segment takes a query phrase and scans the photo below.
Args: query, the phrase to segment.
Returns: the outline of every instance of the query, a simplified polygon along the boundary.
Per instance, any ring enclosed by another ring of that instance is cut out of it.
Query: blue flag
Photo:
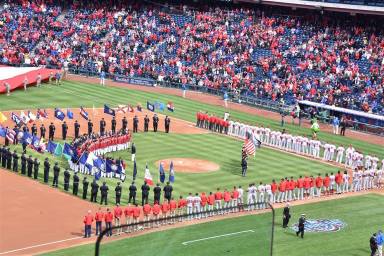
[[[149,102],[147,102],[147,109],[150,111],[154,112],[155,110],[155,106]]]
[[[80,114],[84,119],[88,120],[89,118],[88,119],[88,114],[84,109],[83,107],[80,107]]]
[[[103,170],[105,169],[105,165],[103,159],[102,159],[99,157],[93,161],[95,168],[96,166],[99,170]]]
[[[31,144],[32,148],[34,148],[35,150],[39,150],[38,149],[40,145],[40,138],[36,137],[38,136],[33,136],[32,139]]]
[[[55,114],[54,112],[55,117],[62,121],[66,118],[65,117],[64,111],[63,113],[60,109],[56,108],[55,109]]]
[[[57,144],[51,141],[48,141],[47,148],[46,146],[46,151],[52,154],[54,154],[55,151],[57,147]]]
[[[106,172],[109,173],[116,173],[117,170],[117,166],[112,160],[108,159],[106,161]]]
[[[23,132],[23,135],[21,139],[21,142],[29,145],[32,143],[33,137],[30,133],[26,132]]]
[[[111,108],[105,104],[104,105],[104,113],[114,116],[115,116],[115,110]]]
[[[134,161],[133,174],[133,180],[137,179],[136,178],[137,173],[137,169],[136,160]]]
[[[73,119],[74,115],[72,111],[69,109],[67,109],[67,116],[69,119]]]
[[[5,137],[6,135],[6,129],[1,126],[0,127],[0,137]]]
[[[21,126],[23,123],[23,122],[19,116],[13,113],[11,113],[11,118],[15,123],[17,126]]]
[[[170,183],[174,183],[175,179],[175,175],[173,167],[173,161],[171,161],[169,175],[169,181]]]
[[[160,181],[162,183],[164,183],[165,179],[165,172],[164,170],[163,165],[160,161],[159,167],[159,171]]]
[[[68,143],[65,143],[64,146],[63,153],[64,157],[68,160],[73,159],[71,158],[75,155],[74,150]]]
[[[96,172],[95,172],[94,176],[95,180],[99,180],[101,176],[101,170],[100,169]]]
[[[86,152],[82,152],[84,153],[82,154],[79,160],[79,163],[85,165],[88,157],[88,154]]]

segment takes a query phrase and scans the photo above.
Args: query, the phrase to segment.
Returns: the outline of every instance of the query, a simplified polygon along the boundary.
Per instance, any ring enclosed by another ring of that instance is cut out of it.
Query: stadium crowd
[[[330,17],[313,15],[301,16],[274,15],[268,11],[244,8],[209,6],[199,7],[181,5],[170,8],[160,5],[150,5],[128,1],[120,1],[118,5],[100,1],[72,4],[63,8],[58,5],[45,5],[38,1],[11,1],[0,10],[0,63],[15,65],[24,64],[69,67],[129,76],[149,78],[162,82],[175,82],[221,89],[282,102],[291,103],[303,99],[370,112],[382,114],[384,102],[383,91],[384,81],[381,77],[384,70],[384,35],[380,26],[374,26],[374,19],[348,17],[344,21]]]

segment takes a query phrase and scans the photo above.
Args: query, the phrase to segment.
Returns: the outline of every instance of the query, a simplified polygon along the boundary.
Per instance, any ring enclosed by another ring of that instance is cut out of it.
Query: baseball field
[[[69,127],[68,143],[73,138],[73,123],[75,119],[80,120],[82,133],[86,131],[86,122],[79,114],[80,105],[85,107],[94,123],[94,130],[98,131],[100,118],[106,118],[108,131],[110,124],[110,116],[105,115],[102,108],[104,104],[114,107],[129,104],[134,106],[141,104],[144,110],[147,101],[173,102],[175,111],[156,111],[160,117],[160,130],[163,130],[163,121],[165,114],[171,117],[171,132],[167,134],[163,132],[134,133],[133,140],[137,148],[136,158],[138,170],[136,181],[139,188],[144,181],[144,169],[147,164],[156,184],[159,179],[158,161],[171,160],[175,161],[175,181],[173,185],[175,197],[204,191],[208,192],[240,185],[244,187],[253,182],[261,182],[270,183],[272,179],[279,180],[284,177],[322,174],[340,171],[340,166],[262,146],[257,152],[255,158],[248,161],[248,172],[246,177],[241,177],[241,149],[243,142],[226,136],[212,133],[195,127],[196,111],[207,111],[220,117],[228,110],[232,119],[247,123],[268,126],[275,130],[282,129],[278,118],[266,114],[261,109],[259,114],[241,110],[238,104],[230,104],[229,110],[224,108],[220,99],[213,101],[205,99],[203,94],[191,93],[185,99],[180,96],[181,92],[164,89],[153,90],[130,85],[118,84],[101,88],[95,81],[77,77],[65,82],[59,86],[45,84],[40,88],[30,88],[25,92],[20,90],[13,92],[9,97],[1,96],[0,111],[9,117],[11,112],[34,111],[39,108],[47,110],[49,116],[45,121],[36,121],[37,125],[42,122],[47,126],[52,122],[57,126],[55,136],[61,144],[61,121],[53,117],[53,108],[59,108],[65,112],[68,108],[72,110],[75,116],[73,120],[66,119]],[[242,216],[157,232],[103,244],[101,255],[149,255],[250,255],[267,255],[270,246],[272,218],[270,211],[262,214]],[[282,230],[280,221],[281,211],[277,209],[274,255],[366,255],[368,251],[368,240],[370,233],[382,227],[382,217],[384,213],[384,199],[382,194],[368,194],[293,207],[292,222],[296,222],[300,213],[304,212],[311,218],[341,219],[347,226],[338,232],[314,233],[307,234],[303,242],[297,238],[292,230]],[[355,134],[348,137],[336,136],[322,130],[319,134],[319,139],[337,145],[351,145],[366,154],[377,155],[381,160],[384,156],[383,138],[377,137],[368,138],[364,135]],[[107,154],[116,158],[120,157],[127,162],[126,172],[127,178],[123,184],[122,205],[126,205],[128,198],[128,188],[132,180],[133,165],[130,152],[126,150]],[[93,244],[52,252],[47,255],[93,255]],[[39,158],[42,163],[47,156],[51,163],[58,162],[63,171],[69,165],[64,157],[56,157],[48,153],[40,154],[28,148],[28,155]],[[154,115],[149,111],[140,112],[117,114],[118,129],[124,115],[129,119],[128,129],[132,129],[132,119],[134,115],[140,115],[139,131],[143,125],[142,117],[146,114]],[[290,133],[309,136],[311,133],[307,126],[292,125],[289,120],[284,128]],[[101,178],[99,184],[105,181],[110,189],[108,200],[110,206],[114,205],[115,199],[114,189],[119,179]],[[78,229],[69,234],[64,234],[63,239],[79,236],[82,231],[82,218],[88,209],[84,208],[73,222],[78,222]],[[27,247],[50,242],[49,240],[22,244]],[[10,251],[19,247],[8,247],[2,244],[0,253]],[[79,185],[79,197],[71,196],[71,200],[80,200],[83,186]],[[59,190],[63,191],[63,177],[62,172],[59,179]],[[11,145],[11,150],[22,151],[21,145]],[[37,182],[42,183],[43,174],[41,166]],[[63,205],[63,211],[71,211],[71,205]],[[9,120],[5,123],[11,127],[13,121]],[[50,171],[50,183],[54,175]],[[85,176],[79,173],[80,181]],[[203,161],[206,165],[200,164],[196,161]],[[19,179],[28,179],[20,175]],[[43,252],[52,248],[43,248]],[[153,198],[150,192],[151,203]],[[168,167],[166,173],[168,178]]]

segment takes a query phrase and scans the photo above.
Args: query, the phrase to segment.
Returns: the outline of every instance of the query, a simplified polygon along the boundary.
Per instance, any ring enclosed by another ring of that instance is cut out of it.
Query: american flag
[[[254,155],[255,153],[255,145],[252,139],[246,139],[243,145],[243,149],[247,154],[248,155]]]
[[[16,133],[15,131],[11,129],[7,129],[6,138],[10,141],[11,145],[14,141],[16,137]]]

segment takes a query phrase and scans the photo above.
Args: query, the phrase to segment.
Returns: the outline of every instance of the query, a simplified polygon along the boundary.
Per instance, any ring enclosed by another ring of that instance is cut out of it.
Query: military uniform
[[[19,129],[16,125],[13,129],[13,131],[14,131],[16,135],[14,139],[13,144],[16,145],[18,144],[18,139]]]
[[[67,133],[68,129],[68,126],[65,121],[64,121],[62,125],[62,139],[65,140],[66,140]]]
[[[46,158],[44,162],[44,183],[48,183],[49,178],[50,164],[48,160],[48,158]]]
[[[2,166],[2,161],[4,152],[4,146],[0,148],[0,162]]]
[[[105,133],[106,122],[103,117],[101,121],[100,119],[100,134],[102,137]]]
[[[33,161],[32,156],[28,156],[30,157],[27,160],[27,173],[28,177],[32,177],[33,169],[34,159]]]
[[[32,178],[36,179],[38,178],[38,174],[40,162],[39,161],[37,158],[35,158],[34,163],[34,172],[33,176],[35,176]]]
[[[125,116],[122,120],[122,128],[124,135],[125,133],[125,132],[128,126],[128,122]]]
[[[105,205],[107,205],[107,201],[108,191],[109,189],[107,185],[106,186],[106,182],[103,182],[103,184],[100,188],[101,196],[101,200],[100,204],[103,204],[104,201]]]
[[[155,114],[153,117],[153,126],[154,132],[157,132],[159,119],[157,115]]]
[[[23,153],[21,157],[21,174],[24,175],[26,174],[26,171],[27,159],[24,153]]]
[[[53,140],[52,141],[54,140],[55,127],[53,123],[51,123],[49,127],[49,140]]]
[[[36,124],[32,124],[34,125],[31,127],[31,132],[33,136],[37,136],[37,129]]]
[[[45,127],[43,123],[40,127],[40,137],[45,139],[46,128]]]
[[[117,133],[116,132],[116,120],[114,116],[111,121],[111,129],[113,134]]]
[[[76,172],[73,177],[73,195],[76,195],[77,197],[78,192],[79,182],[80,180]]]
[[[167,184],[163,189],[164,193],[164,197],[169,201],[171,200],[172,196],[173,187],[171,186],[169,182],[167,182]]]
[[[162,190],[160,186],[159,185],[158,183],[157,186],[153,189],[154,195],[154,203],[160,204],[161,190]]]
[[[83,192],[82,197],[83,199],[87,199],[87,195],[89,182],[88,181],[86,177],[84,177],[83,180]]]
[[[92,134],[93,128],[93,124],[91,120],[89,120],[88,123],[88,135],[90,136]]]
[[[79,137],[80,125],[77,120],[76,120],[74,124],[75,138],[78,138]]]
[[[305,215],[302,214],[300,218],[299,217],[298,232],[297,230],[296,234],[298,237],[300,233],[302,239],[304,236],[305,223],[306,219],[305,220]]]
[[[141,188],[142,192],[142,206],[145,206],[143,205],[148,203],[148,199],[150,188],[147,184],[146,181],[142,186]]]
[[[138,130],[138,128],[139,120],[137,116],[136,115],[133,119],[133,131],[135,134]]]
[[[115,190],[115,198],[116,204],[120,204],[120,201],[122,192],[122,188],[120,184],[120,182],[118,182],[116,187]]]
[[[144,132],[148,132],[149,124],[150,120],[148,116],[146,115],[144,119]]]
[[[136,193],[137,189],[133,181],[129,188],[129,198],[128,203],[131,203],[131,200],[133,200],[133,204],[136,204]]]
[[[7,169],[11,170],[12,168],[12,161],[13,155],[9,148],[8,147],[7,154]]]
[[[91,200],[89,201],[94,202],[96,202],[97,198],[97,194],[99,189],[99,185],[97,184],[96,180],[94,180],[91,185]]]
[[[18,172],[18,161],[19,157],[17,153],[15,152],[17,151],[14,151],[13,156],[13,166],[12,170],[15,172]]]
[[[70,190],[69,189],[70,176],[71,176],[69,171],[66,169],[64,172],[64,190],[66,191]]]
[[[169,130],[171,121],[169,117],[167,115],[164,121],[165,123],[165,132],[168,133],[169,133]]]
[[[56,164],[55,162],[55,166],[53,168],[54,177],[53,178],[53,185],[51,186],[55,187],[58,187],[58,181],[59,177],[60,169],[57,162]]]

